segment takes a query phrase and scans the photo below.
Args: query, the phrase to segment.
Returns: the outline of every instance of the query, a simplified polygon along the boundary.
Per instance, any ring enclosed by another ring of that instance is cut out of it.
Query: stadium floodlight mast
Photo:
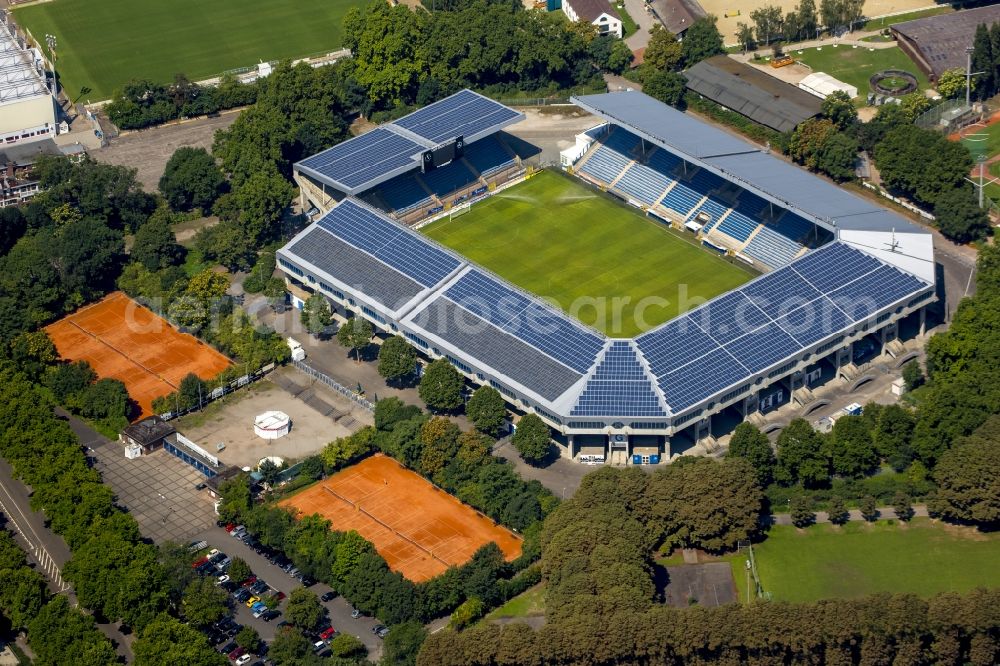
[[[46,34],[45,39],[52,61],[52,68],[54,91],[54,96],[58,102],[59,91],[58,88],[58,77],[56,71],[56,61],[57,57],[56,53],[57,45],[57,37],[51,34]]]
[[[986,72],[971,72],[972,68],[971,61],[974,50],[973,47],[967,47],[965,50],[967,57],[967,67],[965,75],[966,81],[966,98],[965,103],[966,107],[971,107],[971,81],[974,76],[985,73]]]
[[[999,178],[993,178],[985,182],[985,166],[987,159],[986,154],[981,154],[976,158],[979,165],[979,173],[978,182],[966,176],[965,180],[973,184],[978,191],[978,204],[980,208],[984,208],[984,190],[986,186],[998,182]]]

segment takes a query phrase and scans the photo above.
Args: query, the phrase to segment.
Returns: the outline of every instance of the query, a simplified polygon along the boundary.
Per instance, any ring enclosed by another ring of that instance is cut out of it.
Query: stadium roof
[[[530,397],[532,406],[563,418],[610,417],[664,418],[685,413],[765,374],[834,337],[857,331],[874,316],[933,290],[933,246],[926,233],[899,238],[878,232],[855,233],[847,242],[837,241],[811,251],[788,266],[762,276],[632,340],[610,340],[538,298],[514,286],[352,198],[347,198],[279,251],[280,266],[319,291],[356,301],[366,316],[403,329],[413,341],[447,357],[467,372],[479,374],[499,389]]]
[[[299,162],[294,166],[295,170],[348,195],[358,194],[392,178],[419,167],[424,152],[462,136],[467,145],[523,119],[524,115],[470,90],[462,90],[450,96],[364,134],[354,137]]]
[[[821,110],[821,100],[812,95],[751,66],[737,61],[725,55],[719,55],[697,63],[685,71],[688,88],[761,124],[781,132],[791,131],[800,123],[819,114]]]
[[[0,16],[0,105],[49,94],[44,72],[38,64],[32,51],[20,36],[7,23],[9,15],[4,14]]]
[[[972,46],[977,26],[982,23],[989,25],[1000,20],[1000,5],[992,5],[973,9],[970,9],[893,24],[890,28],[913,46],[930,69],[927,73],[935,79],[949,69],[958,68],[964,70],[966,65],[965,48]]]
[[[571,100],[582,108],[611,122],[619,125],[695,164],[726,178],[778,205],[798,213],[807,219],[829,230],[850,229],[880,231],[921,232],[919,228],[901,216],[885,209],[871,201],[853,194],[824,179],[779,158],[745,140],[656,100],[640,92],[628,91],[575,97]]]

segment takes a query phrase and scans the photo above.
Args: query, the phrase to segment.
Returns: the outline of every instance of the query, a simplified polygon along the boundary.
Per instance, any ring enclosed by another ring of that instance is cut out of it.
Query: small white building
[[[9,12],[4,11],[0,13],[0,144],[8,145],[19,142],[33,141],[54,137],[57,133],[57,106],[47,81],[44,63],[39,52],[30,47],[11,21]]]
[[[623,33],[621,17],[613,5],[605,0],[562,0],[562,9],[565,15],[572,21],[584,20],[597,27],[600,36],[610,35],[622,39]]]
[[[824,72],[814,72],[803,79],[798,84],[799,88],[814,95],[819,98],[824,99],[837,90],[845,92],[852,99],[858,96],[859,92],[857,87],[839,80]]]

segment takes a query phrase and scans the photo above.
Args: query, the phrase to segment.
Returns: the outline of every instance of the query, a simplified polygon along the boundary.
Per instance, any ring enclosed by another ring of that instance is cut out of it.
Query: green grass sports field
[[[340,48],[342,35],[341,17],[359,0],[145,0],[56,0],[14,10],[15,21],[29,30],[35,39],[44,44],[44,34],[54,34],[58,41],[58,71],[73,100],[87,87],[80,100],[98,101],[109,98],[117,88],[132,78],[145,78],[164,83],[171,81],[176,73],[183,73],[193,80],[204,79],[230,69],[255,66],[258,62],[306,56]]]
[[[451,220],[446,218],[423,229],[424,233],[534,294],[553,301],[570,314],[614,337],[630,337],[655,326],[715,296],[747,282],[753,274],[668,231],[665,226],[559,172],[543,171],[521,184],[473,205],[471,211]]]
[[[799,50],[792,47],[787,51],[794,58],[808,64],[815,72],[824,72],[840,80],[857,87],[860,99],[864,101],[869,91],[869,78],[877,72],[889,69],[898,69],[908,71],[916,76],[920,90],[924,90],[929,84],[926,77],[900,48],[872,49],[847,45],[829,46]]]
[[[872,524],[851,522],[840,528],[820,524],[800,531],[788,525],[772,527],[765,540],[754,548],[759,573],[763,586],[775,599],[795,602],[837,597],[858,597],[879,592],[906,592],[929,596],[944,591],[967,591],[975,588],[1000,586],[1000,534],[982,534],[970,528],[947,526],[917,517],[908,525],[893,524],[883,521]],[[738,586],[744,584],[743,557],[733,559],[734,576]]]

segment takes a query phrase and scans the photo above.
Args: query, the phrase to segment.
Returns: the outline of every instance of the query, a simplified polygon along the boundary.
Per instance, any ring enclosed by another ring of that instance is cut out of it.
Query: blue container
[[[633,455],[632,458],[632,463],[636,465],[638,465],[642,464],[642,456],[640,455]]]
[[[546,7],[548,11],[553,11],[561,9],[561,0],[546,0]]]

